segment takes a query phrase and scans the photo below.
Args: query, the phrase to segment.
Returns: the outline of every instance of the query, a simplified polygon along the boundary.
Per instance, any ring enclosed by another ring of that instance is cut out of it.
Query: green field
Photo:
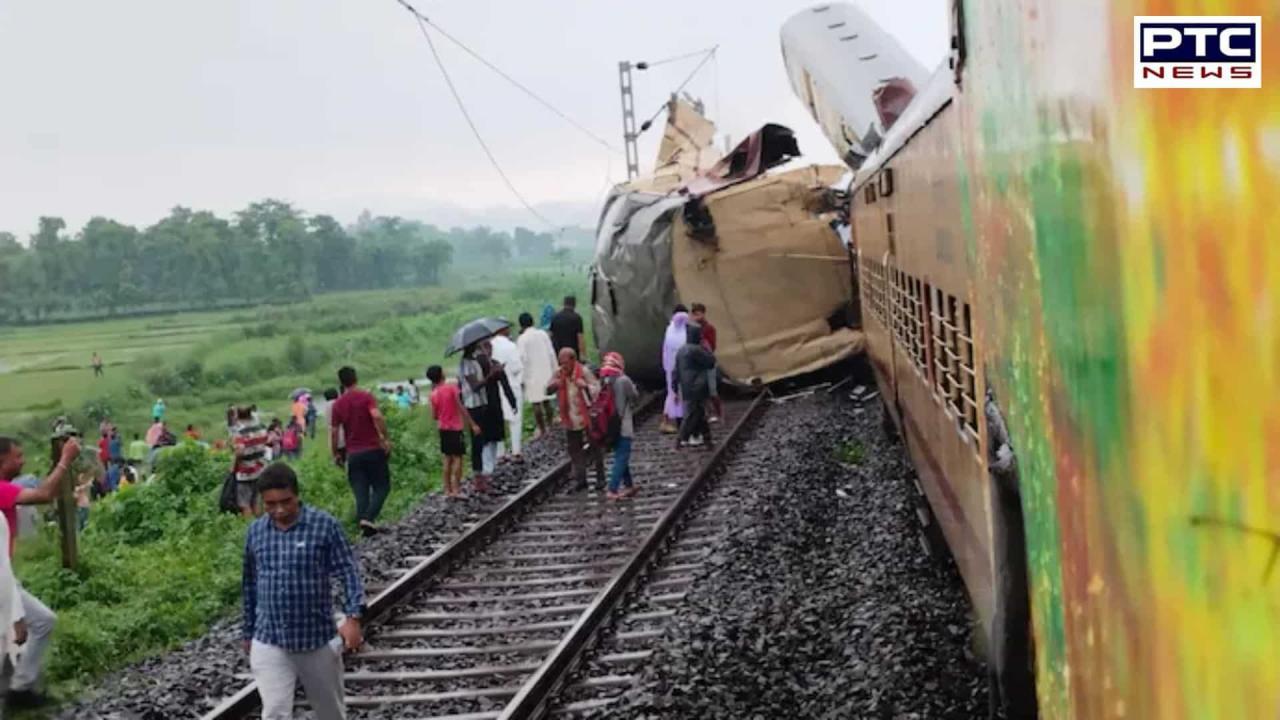
[[[43,471],[49,419],[65,412],[96,442],[96,420],[109,416],[129,437],[146,429],[155,397],[166,399],[170,424],[176,431],[194,423],[211,439],[222,437],[224,409],[231,403],[256,403],[266,416],[287,414],[290,391],[302,385],[317,391],[336,385],[335,369],[348,362],[359,369],[363,385],[421,377],[427,364],[454,365],[442,355],[447,339],[461,323],[479,316],[533,314],[571,291],[586,300],[582,280],[554,273],[511,275],[492,288],[439,288],[326,295],[303,303],[230,311],[0,330],[0,434],[18,434],[30,443],[28,472]],[[239,604],[240,557],[245,520],[216,512],[216,496],[230,458],[186,442],[159,462],[154,480],[95,503],[81,541],[81,566],[75,573],[60,569],[55,531],[48,527],[21,543],[15,565],[24,585],[60,613],[46,678],[55,696],[68,699],[103,675],[141,657],[170,648],[200,634]],[[405,412],[386,407],[395,452],[392,456],[393,489],[381,520],[392,522],[440,485],[437,438],[425,407]],[[303,458],[297,463],[304,499],[350,522],[353,503],[342,472],[329,461],[325,440],[305,442]],[[95,379],[88,362],[96,349],[108,363],[105,378]]]
[[[558,304],[558,298],[575,284],[556,274],[527,274],[507,279],[506,289],[474,288],[466,290],[437,288],[325,295],[305,303],[229,311],[21,328],[0,328],[0,432],[17,433],[30,440],[43,436],[51,418],[69,413],[90,432],[107,415],[130,437],[147,429],[152,402],[162,396],[170,409],[166,418],[176,433],[192,423],[205,431],[218,431],[228,404],[256,403],[267,417],[286,413],[291,391],[300,386],[319,391],[335,385],[334,369],[348,362],[359,369],[364,383],[422,378],[426,365],[443,361],[443,345],[456,325],[481,314],[502,314],[513,321],[521,310],[537,315],[543,303]],[[96,350],[107,364],[104,377],[95,378],[89,361]]]

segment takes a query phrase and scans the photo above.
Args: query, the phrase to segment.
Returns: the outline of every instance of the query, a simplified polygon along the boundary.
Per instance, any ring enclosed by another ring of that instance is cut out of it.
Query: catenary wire
[[[718,49],[718,45],[706,51],[704,57],[694,68],[679,86],[672,93],[677,96],[709,61],[714,58]],[[665,102],[641,125],[641,134],[656,119],[667,106]]]
[[[519,90],[576,129],[594,142],[613,152],[621,154],[622,150],[590,130],[491,62],[406,2],[401,2],[420,22],[425,23],[435,30],[443,37],[451,42]]]
[[[422,17],[406,0],[396,0],[413,14],[420,30],[427,42],[431,52],[461,113],[477,141],[497,173],[514,197],[533,215],[553,230],[560,231],[561,228],[535,209],[513,183],[484,139],[460,95],[441,57]]]

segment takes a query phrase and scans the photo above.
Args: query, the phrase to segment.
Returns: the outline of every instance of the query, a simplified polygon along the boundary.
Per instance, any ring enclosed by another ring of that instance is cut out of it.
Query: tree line
[[[66,317],[122,315],[153,310],[190,309],[304,299],[314,293],[436,285],[450,266],[497,268],[515,259],[535,262],[561,257],[552,235],[519,228],[510,234],[485,227],[442,229],[426,223],[393,216],[374,216],[364,211],[355,223],[345,227],[330,215],[308,215],[286,202],[264,199],[227,218],[178,206],[157,223],[141,229],[103,217],[94,217],[77,233],[70,233],[62,217],[41,217],[26,246],[12,233],[0,232],[0,324],[37,322]]]

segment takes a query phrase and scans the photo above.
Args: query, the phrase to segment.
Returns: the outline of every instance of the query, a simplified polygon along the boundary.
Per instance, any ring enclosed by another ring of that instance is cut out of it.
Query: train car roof
[[[954,90],[954,78],[947,62],[943,61],[936,69],[923,89],[915,96],[902,114],[886,134],[882,143],[867,158],[855,174],[852,190],[859,188],[878,172],[900,149],[936,115],[952,101]]]

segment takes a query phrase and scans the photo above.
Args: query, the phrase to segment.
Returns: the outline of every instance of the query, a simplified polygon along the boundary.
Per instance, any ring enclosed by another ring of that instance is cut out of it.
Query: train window
[[[978,409],[977,401],[976,376],[972,328],[972,314],[970,305],[964,302],[962,317],[962,332],[959,336],[960,343],[959,356],[961,371],[961,397],[963,402],[962,423],[962,433],[970,437],[974,440],[978,439],[977,425]]]
[[[913,326],[912,330],[913,348],[916,367],[922,380],[928,385],[928,362],[926,349],[928,342],[926,307],[925,296],[925,284],[918,278],[913,278],[912,311]]]
[[[948,391],[947,395],[950,409],[955,416],[960,416],[962,412],[962,403],[960,395],[960,368],[958,348],[958,300],[953,296],[947,295],[946,313],[948,334],[947,356],[948,378]]]

